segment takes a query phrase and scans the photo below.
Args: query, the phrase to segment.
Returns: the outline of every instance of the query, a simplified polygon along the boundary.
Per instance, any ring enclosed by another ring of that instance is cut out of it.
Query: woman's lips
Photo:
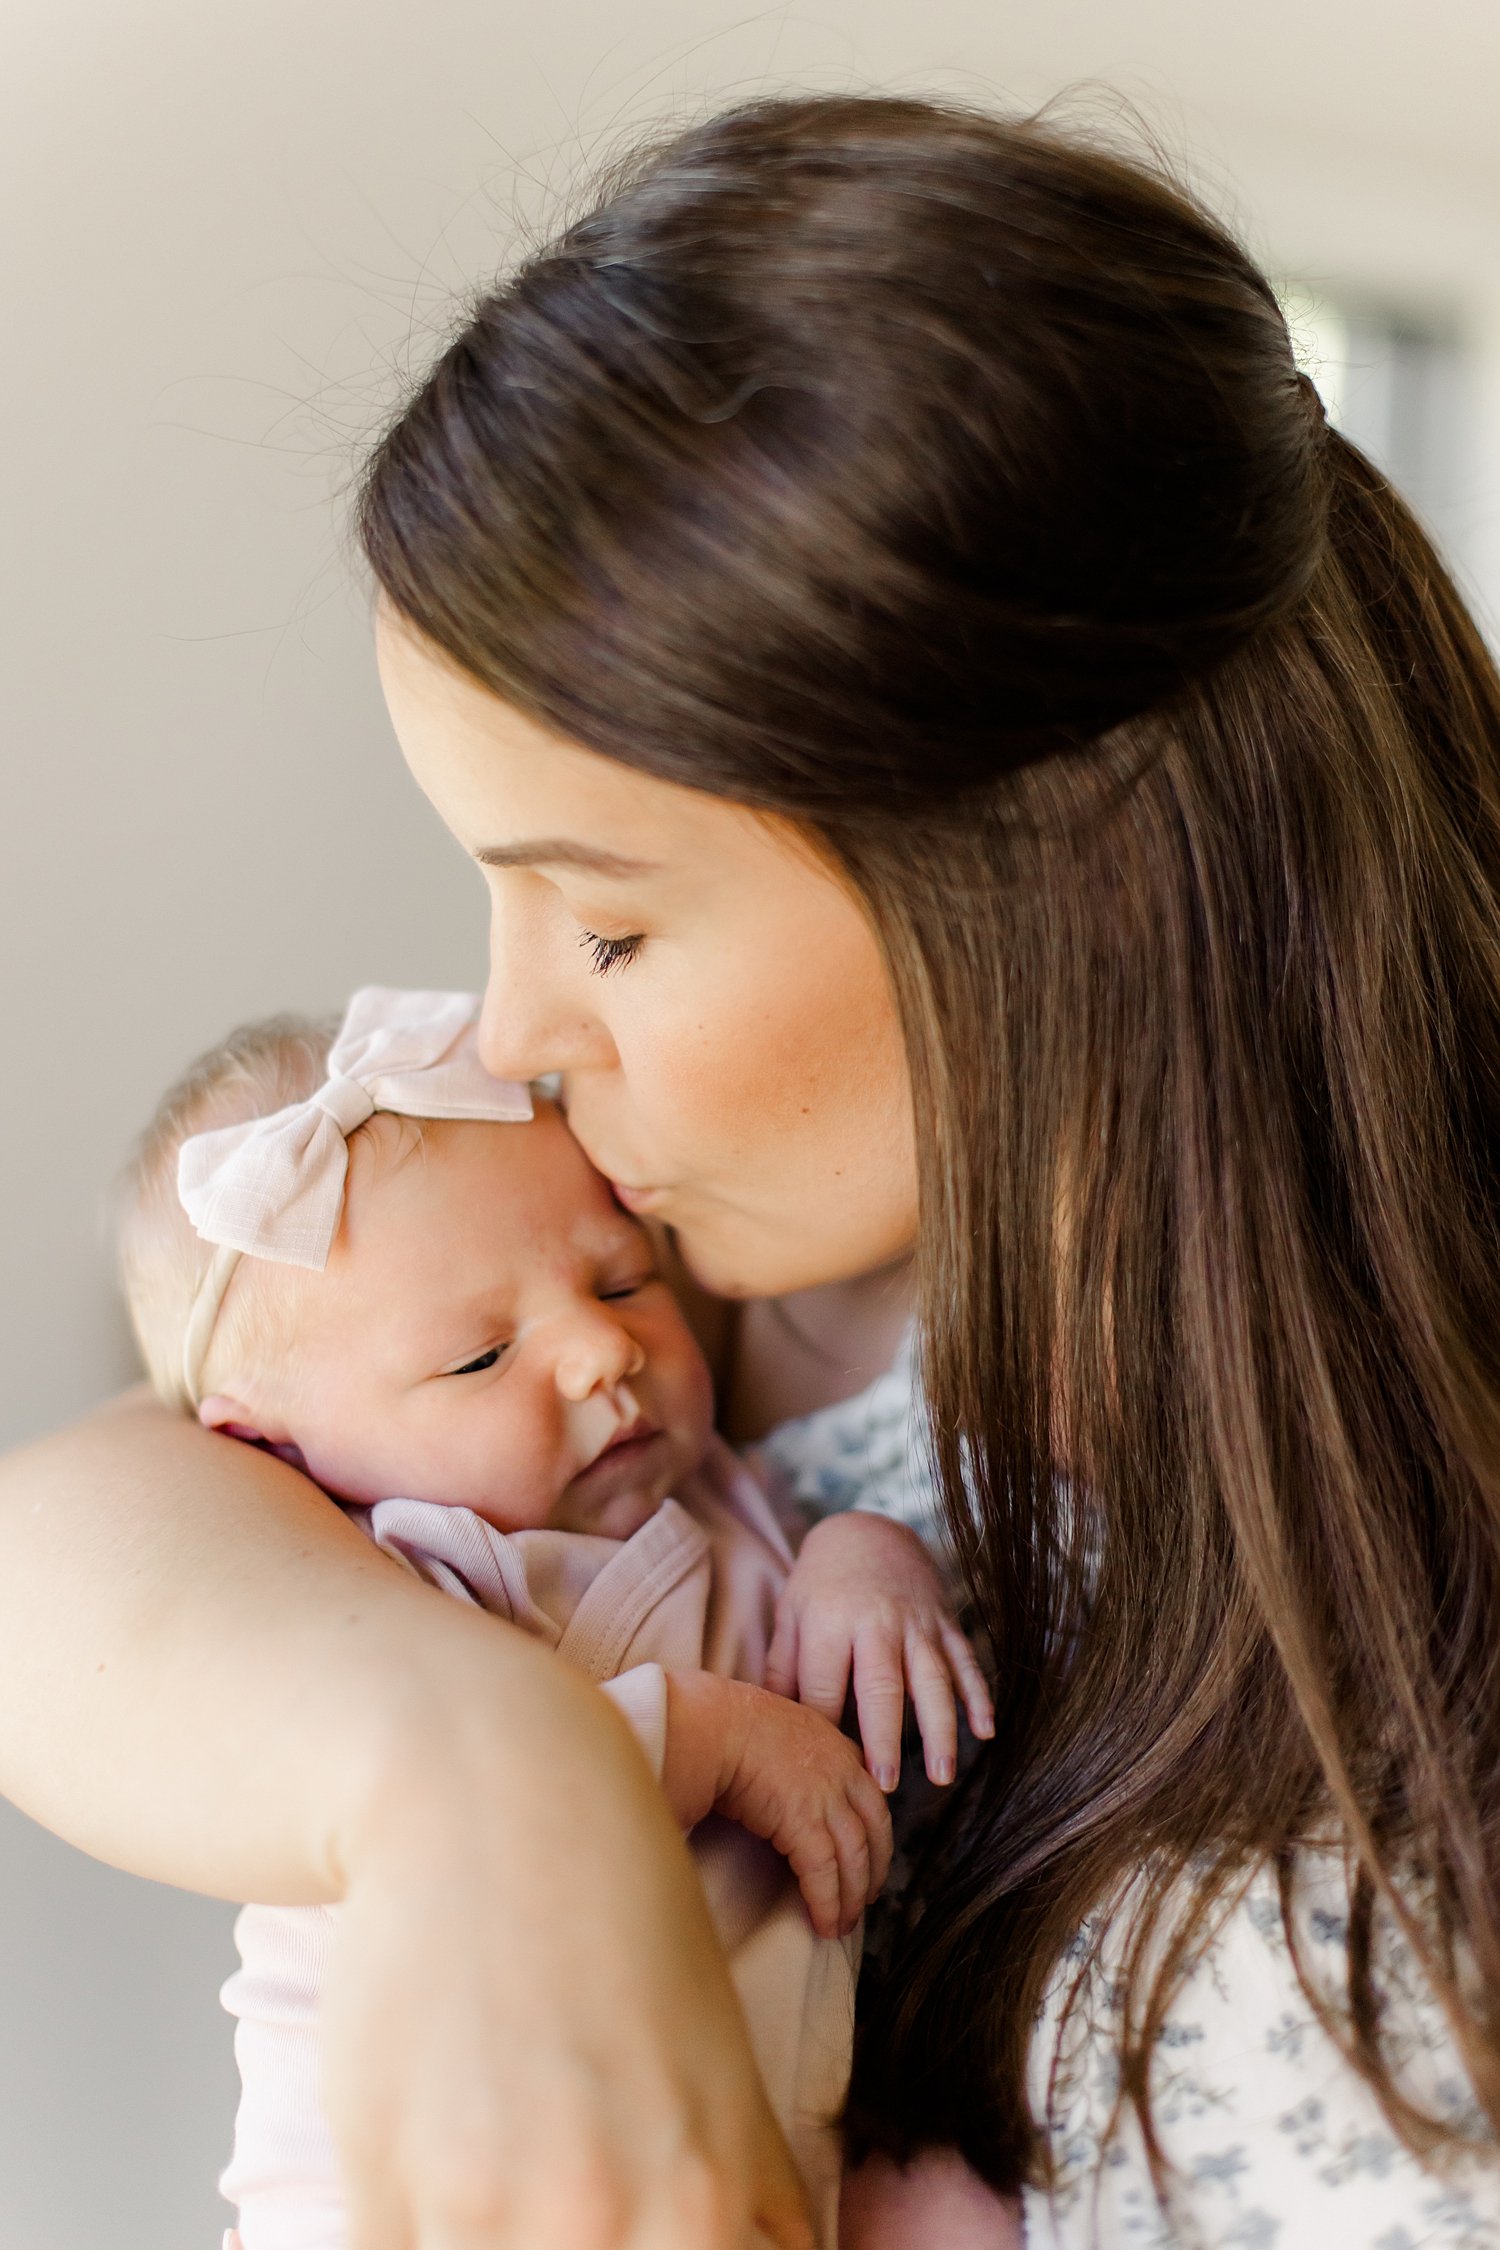
[[[642,1215],[656,1208],[665,1197],[666,1191],[659,1188],[638,1188],[629,1186],[617,1181],[611,1181],[611,1189],[616,1199],[626,1210],[635,1215]]]

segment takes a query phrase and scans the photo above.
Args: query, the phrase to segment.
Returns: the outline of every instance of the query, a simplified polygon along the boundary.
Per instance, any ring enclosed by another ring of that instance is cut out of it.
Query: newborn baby
[[[338,1498],[380,1547],[429,1581],[538,1635],[597,1680],[625,1713],[693,1845],[770,2094],[805,2176],[823,2244],[835,2239],[839,2165],[836,2120],[847,2080],[858,1917],[883,1881],[891,1845],[885,1801],[855,1748],[825,1717],[764,1684],[852,1675],[857,1705],[885,1713],[868,1751],[885,1787],[893,1783],[890,1709],[909,1684],[928,1745],[931,1778],[950,1780],[955,1683],[977,1734],[992,1730],[988,1691],[919,1540],[891,1522],[850,1511],[805,1535],[714,1434],[709,1373],[640,1226],[619,1208],[549,1100],[487,1077],[475,1053],[470,996],[365,989],[336,1033],[287,1019],[237,1034],[168,1095],[136,1158],[122,1230],[122,1269],[135,1328],[158,1394],[216,1430],[277,1452]],[[244,2088],[225,2193],[238,2204],[242,2250],[333,2250],[346,2239],[334,2150],[318,2104],[317,2003],[336,1911],[247,1907],[236,1927],[243,1965],[227,1988]]]

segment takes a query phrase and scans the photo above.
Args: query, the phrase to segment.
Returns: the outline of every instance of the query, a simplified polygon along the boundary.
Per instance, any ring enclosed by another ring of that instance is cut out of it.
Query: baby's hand
[[[889,1811],[850,1742],[820,1714],[765,1689],[703,1672],[668,1672],[667,1741],[663,1783],[674,1811],[687,1828],[713,1808],[770,1843],[786,1858],[797,1879],[815,1930],[823,1937],[844,1935],[878,1894],[889,1868],[892,1843]]]
[[[956,1688],[975,1736],[987,1740],[994,1732],[993,1702],[975,1654],[952,1615],[940,1573],[919,1537],[905,1526],[868,1513],[849,1511],[825,1518],[808,1532],[777,1607],[775,1632],[767,1663],[765,1684],[838,1722],[852,1679],[859,1726],[869,1772],[887,1793],[897,1785],[905,1694],[909,1690],[921,1731],[928,1778],[943,1785],[955,1779],[957,1755]]]

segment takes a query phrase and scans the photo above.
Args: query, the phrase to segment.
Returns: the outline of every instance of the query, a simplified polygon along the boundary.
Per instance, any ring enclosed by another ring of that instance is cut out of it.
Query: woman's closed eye
[[[592,966],[595,974],[606,975],[615,968],[624,966],[635,957],[643,942],[643,936],[638,934],[617,938],[604,936],[587,929],[582,929],[579,940],[580,945],[591,950],[593,957]]]

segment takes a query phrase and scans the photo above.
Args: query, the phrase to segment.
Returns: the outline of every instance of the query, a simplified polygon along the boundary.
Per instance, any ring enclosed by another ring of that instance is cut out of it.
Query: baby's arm
[[[892,1850],[889,1810],[851,1743],[820,1713],[765,1689],[705,1671],[667,1672],[667,1711],[662,1783],[675,1816],[688,1829],[715,1809],[771,1843],[790,1862],[818,1935],[834,1938],[850,1929],[885,1881]]]
[[[956,1690],[975,1736],[987,1740],[994,1732],[993,1704],[980,1664],[954,1617],[941,1573],[918,1535],[903,1524],[853,1509],[823,1519],[807,1532],[781,1597],[766,1672],[767,1686],[838,1721],[852,1684],[867,1766],[883,1790],[893,1790],[899,1777],[902,1718],[908,1691],[921,1729],[929,1780],[943,1785],[955,1779],[957,1754]]]

